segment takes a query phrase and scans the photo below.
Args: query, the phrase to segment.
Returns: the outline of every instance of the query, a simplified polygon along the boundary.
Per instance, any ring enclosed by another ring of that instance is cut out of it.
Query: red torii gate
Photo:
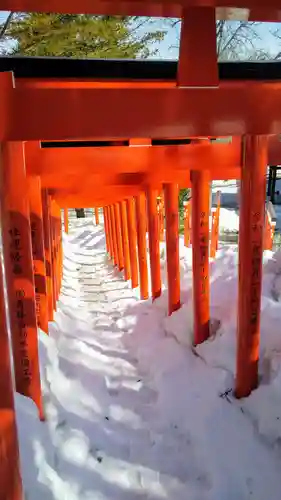
[[[280,22],[280,4],[278,0],[271,0],[265,5],[263,0],[236,0],[234,5],[232,0],[147,0],[143,1],[139,0],[82,0],[78,3],[74,0],[42,0],[39,6],[35,0],[1,0],[1,10],[20,12],[57,12],[77,14],[86,13],[98,15],[117,15],[140,16],[169,17],[183,17],[185,10],[197,7],[201,9],[216,9],[216,14],[218,19],[223,19],[276,22]]]
[[[28,371],[26,379],[24,373],[16,373],[18,391],[30,396],[36,401],[42,415],[38,361],[36,350],[36,322],[34,289],[26,287],[12,261],[5,255],[5,264],[9,272],[10,289],[9,294],[14,293],[14,300],[10,305],[11,325],[17,329],[13,334],[14,357],[17,367],[21,366],[21,359],[27,359],[29,367],[33,367],[32,373]],[[5,191],[3,202],[3,215],[7,214],[8,221],[4,223],[4,243],[12,232],[15,251],[18,245],[22,250],[19,259],[25,258],[25,277],[31,285],[33,281],[31,243],[28,239],[29,230],[27,207],[27,191],[25,173],[25,166],[22,142],[3,142],[3,184]],[[210,178],[207,171],[192,169],[192,181],[194,205],[193,232],[194,260],[194,276],[200,278],[194,282],[195,294],[195,342],[203,341],[208,335],[209,326],[208,271],[208,241],[209,237],[208,220],[208,182]],[[179,288],[179,279],[174,280],[179,274],[178,264],[177,205],[177,185],[171,182],[164,184],[167,227],[167,254],[169,281],[169,313],[180,307]],[[136,199],[137,233],[142,298],[148,298],[147,284],[145,234],[145,207],[143,195],[141,191]],[[122,245],[122,236],[120,230],[120,207],[116,203],[110,207],[110,216],[105,215],[106,223],[111,225],[114,258],[120,269],[124,268]],[[50,225],[51,239],[55,244],[51,246],[53,301],[54,308],[59,290],[60,265],[58,267],[58,239],[55,221]],[[245,368],[252,371],[246,380],[249,390],[254,386],[253,381],[256,371],[255,367],[249,366],[248,354],[243,348],[244,359],[239,359],[237,384],[237,390],[245,391]],[[246,146],[259,158],[255,150],[263,146],[265,152],[266,144],[250,138]],[[18,302],[23,310],[22,315],[28,318],[30,323],[29,331],[26,330],[26,323],[18,323]],[[30,352],[24,351],[26,358],[22,358],[20,347],[25,333],[28,337]],[[239,325],[243,333],[248,329],[247,319],[250,311],[242,309],[242,318],[246,324]],[[137,193],[134,191],[122,191],[119,186],[116,201]],[[103,202],[111,203],[112,187]],[[247,230],[247,247],[243,251],[248,259],[248,242],[250,226]],[[252,173],[250,169],[245,169],[249,178],[249,186],[252,190],[251,177]],[[252,170],[256,170],[254,178],[260,171],[254,162]],[[255,216],[259,214],[260,219],[254,222],[261,225],[262,215],[256,211]],[[264,200],[260,197],[258,207],[262,210]],[[152,290],[156,293],[157,284],[154,280]],[[250,345],[248,352],[252,354],[255,346]],[[57,214],[55,206],[53,212],[54,221]],[[151,276],[155,279],[156,273],[155,268]],[[18,187],[24,188],[20,196]],[[264,171],[259,178],[259,182],[263,179]],[[245,279],[242,286],[244,295]],[[247,292],[251,285],[248,281]],[[191,149],[198,145],[189,145]],[[257,247],[261,253],[263,247]],[[255,338],[259,339],[257,330]],[[33,305],[29,311],[28,305]],[[81,193],[77,199],[81,200]],[[16,238],[20,242],[16,245]],[[26,383],[21,386],[22,380]],[[264,170],[266,165],[264,157]],[[243,302],[240,309],[240,316]]]
[[[40,306],[47,292],[49,320],[55,307],[61,284],[61,233],[59,205],[66,207],[83,200],[83,204],[103,205],[108,249],[115,262],[129,274],[129,259],[133,287],[136,279],[135,239],[137,232],[142,295],[147,296],[145,233],[145,206],[144,189],[147,185],[150,243],[155,235],[156,203],[155,185],[164,182],[167,228],[167,248],[170,313],[179,307],[179,281],[173,282],[174,273],[178,274],[177,209],[177,182],[188,186],[184,170],[190,168],[193,193],[193,261],[195,281],[195,343],[202,341],[208,336],[209,307],[208,290],[208,183],[213,175],[227,175],[241,178],[241,195],[239,257],[238,345],[236,396],[247,396],[257,384],[263,224],[267,154],[277,162],[279,153],[278,143],[267,136],[279,133],[281,128],[281,90],[280,77],[275,81],[220,80],[216,55],[215,17],[228,18],[230,5],[228,1],[200,2],[193,0],[150,2],[131,1],[119,2],[82,0],[79,4],[63,0],[42,1],[39,8],[33,0],[2,0],[1,8],[8,10],[83,12],[126,15],[130,14],[178,16],[183,18],[180,57],[175,81],[150,82],[58,81],[13,79],[10,73],[0,73],[0,93],[4,98],[0,108],[1,174],[1,217],[3,229],[4,258],[7,275],[14,358],[16,365],[16,389],[35,400],[43,419],[37,350],[36,325],[41,319],[42,309],[36,310],[35,294]],[[148,146],[142,149],[124,148],[119,152],[105,151],[73,152],[73,163],[70,157],[57,152],[57,163],[63,171],[55,176],[53,151],[38,150],[38,141],[112,139],[199,137],[216,137],[225,135],[244,136],[225,149],[216,144],[199,143],[177,148]],[[0,383],[6,382],[0,405],[0,432],[4,469],[0,481],[0,498],[18,500],[22,498],[17,458],[17,446],[5,317],[4,312],[1,317],[3,323],[1,342],[5,363],[1,364]],[[262,1],[247,0],[250,19],[279,20],[279,0],[269,0],[265,9]],[[94,159],[95,181],[80,195],[74,188],[79,176],[80,161],[86,175]],[[154,298],[160,293],[158,266],[152,272]],[[154,264],[158,261],[157,246],[149,245]],[[102,188],[101,196],[94,199],[92,192],[94,185]],[[135,227],[132,196],[136,196],[137,229]],[[119,161],[118,168],[110,168],[113,161]],[[41,194],[38,177],[41,177],[43,189]],[[42,255],[42,237],[44,233],[44,255]],[[76,120],[83,109],[83,120]],[[236,7],[246,7],[236,0]],[[200,161],[205,162],[208,168],[202,168]],[[160,166],[165,165],[162,178]],[[114,189],[117,198],[111,198]],[[1,308],[5,310],[2,295]],[[38,287],[44,281],[46,287]]]

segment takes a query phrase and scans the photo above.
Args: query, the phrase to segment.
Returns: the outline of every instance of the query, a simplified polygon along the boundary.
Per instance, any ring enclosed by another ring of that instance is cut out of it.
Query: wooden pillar
[[[94,210],[95,210],[95,217],[96,225],[99,225],[99,210],[97,206]]]
[[[263,242],[263,249],[266,250],[272,250],[273,248],[274,240],[274,236],[276,225],[276,221],[273,221],[270,212],[268,208],[266,208],[265,213],[264,235]]]
[[[67,235],[69,231],[69,219],[68,208],[64,208],[64,230]]]
[[[219,84],[219,80],[217,58],[216,19],[216,12],[214,7],[210,6],[202,6],[198,9],[197,5],[192,6],[185,4],[185,8],[182,9],[182,17],[180,41],[180,48],[179,61],[177,71],[177,81],[179,86],[196,87],[217,87]],[[201,36],[203,32],[205,36]]]
[[[113,255],[114,265],[118,267],[119,269],[119,257],[117,247],[117,241],[116,224],[114,207],[112,204],[110,207],[111,218],[111,222],[113,241]]]
[[[217,249],[218,226],[218,217],[217,210],[216,208],[212,208],[211,214],[212,214],[211,234],[210,249],[210,256],[211,258],[215,258]]]
[[[146,236],[146,212],[145,195],[142,191],[136,198],[136,215],[137,237],[138,254],[139,268],[140,292],[141,299],[147,299],[149,295],[148,292],[148,274],[147,259]]]
[[[4,282],[2,270],[2,265],[0,265],[0,350],[1,354],[0,373],[0,462],[1,466],[0,477],[0,498],[4,500],[22,500],[24,495],[20,472],[20,467],[19,452],[14,404],[13,393],[13,384],[11,372],[9,341],[8,331],[7,327],[4,288]],[[1,222],[2,241],[3,245],[2,251],[5,252],[4,244],[9,245],[9,214],[4,210],[5,206],[3,200],[6,186],[3,185],[3,171],[9,167],[11,169],[11,162],[7,163],[7,157],[6,160],[7,150],[3,156],[0,148],[0,196],[2,205],[0,214]],[[2,115],[0,121],[0,133],[4,131],[5,123],[5,113],[8,121],[10,104],[9,91],[12,90],[12,73],[0,73],[0,95],[2,96],[1,111]],[[9,259],[9,249],[6,248],[6,253]],[[18,188],[21,186],[16,182]],[[2,145],[6,149],[6,145]]]
[[[37,325],[46,333],[48,333],[48,304],[47,291],[46,272],[44,246],[43,221],[42,208],[41,185],[40,177],[36,176],[30,176],[28,179],[29,203],[30,209],[30,216],[31,232],[32,248],[34,272],[35,293]]]
[[[212,219],[211,234],[210,255],[211,258],[215,258],[217,250],[218,250],[219,232],[219,228],[220,206],[220,200],[221,192],[217,190],[216,197],[216,205],[212,210]]]
[[[58,216],[57,205],[54,201],[54,223],[55,251],[55,263],[56,267],[57,287],[57,294],[56,298],[58,301],[60,289],[60,278],[59,257],[59,221]]]
[[[124,263],[123,246],[122,241],[121,226],[121,222],[119,204],[115,202],[114,206],[115,218],[116,238],[117,243],[118,261],[118,266],[120,272],[124,269]]]
[[[216,251],[218,250],[219,240],[219,233],[220,217],[221,199],[221,193],[219,190],[216,195],[217,207],[216,206],[217,214],[217,220],[216,237]]]
[[[104,225],[104,229],[106,245],[106,251],[109,256],[110,254],[110,249],[109,236],[108,223],[107,212],[106,207],[103,207],[103,213]]]
[[[62,240],[62,227],[61,210],[58,204],[56,203],[55,203],[56,225],[56,234],[57,246],[56,244],[57,252],[57,263],[58,285],[58,298],[57,296],[58,299],[60,294],[61,288],[62,279],[63,267],[63,261]]]
[[[191,232],[191,200],[187,201],[186,200],[183,204],[184,210],[184,243],[185,247],[189,247],[191,242],[190,234]]]
[[[53,288],[52,265],[51,251],[50,228],[50,218],[48,198],[48,193],[46,189],[42,189],[42,207],[43,221],[44,243],[45,260],[46,272],[47,292],[48,302],[48,317],[49,321],[53,321]]]
[[[136,198],[136,201],[135,205],[136,209],[136,218],[137,240],[139,271],[140,293],[142,299],[147,299],[149,295],[148,294],[148,276],[147,257],[146,234],[146,202],[145,195],[142,191]]]
[[[13,383],[11,369],[9,341],[6,318],[5,299],[3,281],[2,266],[0,266],[0,349],[1,353],[0,374],[0,441],[1,445],[0,452],[1,474],[0,475],[0,499],[22,500],[23,496],[23,492],[20,471],[19,452],[13,391]]]
[[[159,237],[161,242],[163,242],[165,240],[164,231],[164,199],[162,193],[161,195],[157,197],[157,206],[159,225]]]
[[[4,262],[7,281],[7,291],[9,303],[9,312],[16,386],[18,392],[32,399],[36,404],[39,410],[40,419],[44,419],[39,368],[37,330],[34,281],[29,211],[28,188],[25,169],[23,146],[22,142],[7,142],[2,144],[2,170],[1,174],[2,178],[1,215],[3,235]]]
[[[62,236],[61,238],[62,232],[62,225],[61,214],[61,210],[58,204],[56,204],[57,212],[57,228],[58,248],[58,262],[59,282],[59,295],[61,291],[62,273],[63,262],[62,257]]]
[[[132,288],[137,288],[139,283],[138,278],[138,273],[137,250],[136,252],[137,244],[136,222],[135,209],[135,202],[133,198],[130,198],[126,200],[128,227],[129,250],[130,256],[131,282]]]
[[[154,300],[161,296],[161,283],[160,260],[160,254],[159,231],[159,221],[157,209],[157,190],[152,188],[153,187],[148,187],[147,192],[147,201],[148,223],[149,242],[150,262],[151,286],[152,299]]]
[[[109,258],[110,258],[111,254],[110,240],[109,231],[109,225],[107,207],[105,206],[104,205],[103,210],[104,224],[104,228],[106,243],[106,251]]]
[[[273,250],[274,241],[274,237],[276,225],[276,221],[272,221],[271,223],[270,232],[270,248],[268,249]]]
[[[107,222],[107,218],[106,214],[105,207],[103,207],[103,211],[104,229],[105,241],[106,253],[109,254],[109,242],[108,237]]]
[[[129,241],[128,238],[128,225],[127,216],[126,203],[124,199],[120,204],[121,225],[122,239],[123,250],[124,258],[124,276],[126,281],[130,279],[131,278],[130,263]]]
[[[108,206],[106,207],[107,219],[108,228],[109,242],[109,254],[112,261],[113,259],[114,254],[113,251],[113,238],[112,233],[111,216],[110,207]]]
[[[51,263],[52,267],[53,289],[53,307],[56,312],[57,309],[57,301],[58,293],[57,288],[58,286],[57,281],[56,266],[55,243],[55,224],[54,205],[51,196],[48,196],[49,209],[50,217],[50,231],[51,253]]]
[[[164,185],[165,212],[166,220],[166,240],[167,268],[168,290],[168,314],[170,315],[180,308],[180,278],[179,255],[179,227],[178,204],[178,185],[173,183],[168,183]]]
[[[191,171],[192,191],[192,244],[193,266],[193,296],[194,318],[194,344],[196,345],[205,341],[209,336],[210,311],[209,300],[209,202],[210,198],[209,193],[209,172],[205,170],[200,171]]]
[[[260,335],[260,311],[262,275],[263,238],[265,203],[267,156],[267,138],[262,136],[246,136],[243,142],[243,162],[241,176],[241,196],[239,230],[239,269],[238,298],[237,343],[237,368],[235,392],[237,397],[246,397],[258,386],[259,339]]]

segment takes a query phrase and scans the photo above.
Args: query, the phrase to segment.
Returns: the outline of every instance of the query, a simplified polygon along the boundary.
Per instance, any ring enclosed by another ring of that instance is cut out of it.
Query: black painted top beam
[[[9,71],[13,71],[16,78],[65,78],[94,79],[133,80],[176,81],[177,65],[177,61],[132,60],[88,59],[24,57],[0,57],[0,72]],[[219,62],[219,76],[220,80],[252,80],[259,81],[266,80],[281,81],[281,62]]]

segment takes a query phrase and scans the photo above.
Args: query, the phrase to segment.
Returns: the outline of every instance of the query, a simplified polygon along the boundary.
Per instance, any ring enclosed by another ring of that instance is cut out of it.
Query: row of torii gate
[[[152,299],[159,297],[161,289],[157,196],[163,189],[165,202],[168,290],[168,315],[180,308],[178,189],[192,187],[192,221],[194,344],[204,342],[209,336],[210,313],[209,300],[209,182],[216,179],[241,179],[240,203],[237,350],[235,393],[237,397],[247,397],[258,384],[261,285],[264,238],[266,166],[281,164],[281,149],[278,135],[281,130],[281,73],[279,65],[216,63],[216,19],[245,16],[245,5],[236,0],[236,10],[229,0],[134,1],[86,0],[41,0],[39,8],[35,0],[0,0],[2,10],[106,14],[180,16],[182,23],[179,63],[44,60],[0,58],[0,131],[1,227],[3,263],[0,286],[0,342],[1,352],[0,375],[0,500],[21,500],[23,496],[13,394],[14,390],[32,399],[38,407],[40,418],[45,419],[40,383],[38,352],[38,326],[48,334],[48,322],[53,321],[62,281],[63,258],[61,209],[64,209],[65,229],[68,221],[67,210],[71,207],[103,207],[107,252],[135,288],[139,283],[142,300],[148,298],[148,283],[146,237],[148,230]],[[279,20],[281,9],[277,0],[268,0],[266,10],[261,0],[246,0],[250,20]],[[231,141],[222,144],[216,138],[231,136]],[[7,304],[4,292],[5,283],[7,288]]]

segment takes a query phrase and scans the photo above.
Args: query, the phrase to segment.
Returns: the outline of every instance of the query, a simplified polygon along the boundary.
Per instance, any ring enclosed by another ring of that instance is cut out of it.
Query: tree
[[[257,29],[260,24],[255,22],[238,21],[232,22],[222,20],[216,22],[217,42],[217,51],[219,60],[223,61],[234,60],[241,60],[245,59],[250,60],[257,60],[268,59],[270,55],[265,51],[256,47],[256,42],[261,39]]]
[[[221,20],[216,22],[217,53],[219,61],[255,60],[273,59],[272,58],[268,51],[258,47],[259,43],[262,39],[260,28],[262,24],[258,22],[232,21]],[[175,30],[175,43],[171,45],[170,49],[175,49],[179,48],[180,30],[180,19],[170,20],[171,28]],[[278,33],[269,32],[275,39],[278,38]]]
[[[150,55],[157,53],[156,43],[161,41],[165,35],[165,31],[152,29],[145,33],[142,31],[145,26],[152,28],[153,21],[145,18],[136,17],[79,15],[42,13],[14,14],[10,13],[4,23],[0,28],[0,40],[2,47],[2,51],[14,55],[75,57],[92,58],[128,58],[132,59],[138,57],[146,58]],[[85,217],[84,209],[77,208],[76,213],[77,217]],[[5,47],[5,42],[12,42],[9,48]]]
[[[191,196],[191,189],[189,188],[184,188],[179,190],[179,197],[178,201],[180,217],[183,217],[184,209],[183,210],[183,205],[184,201],[188,201]]]
[[[14,15],[13,11],[12,13],[11,11],[2,25],[0,25],[0,54],[2,53],[6,53],[6,49],[4,40],[6,32],[7,31],[10,24]]]
[[[85,218],[85,212],[84,208],[75,208],[76,213],[76,217],[79,218]]]
[[[166,31],[153,29],[153,20],[137,17],[78,15],[43,13],[29,13],[27,14],[15,14],[2,28],[2,41],[11,42],[7,53],[14,55],[75,57],[92,58],[133,58],[140,57],[145,58],[158,52],[156,44],[164,38]],[[145,34],[143,28],[146,24],[149,29]]]

